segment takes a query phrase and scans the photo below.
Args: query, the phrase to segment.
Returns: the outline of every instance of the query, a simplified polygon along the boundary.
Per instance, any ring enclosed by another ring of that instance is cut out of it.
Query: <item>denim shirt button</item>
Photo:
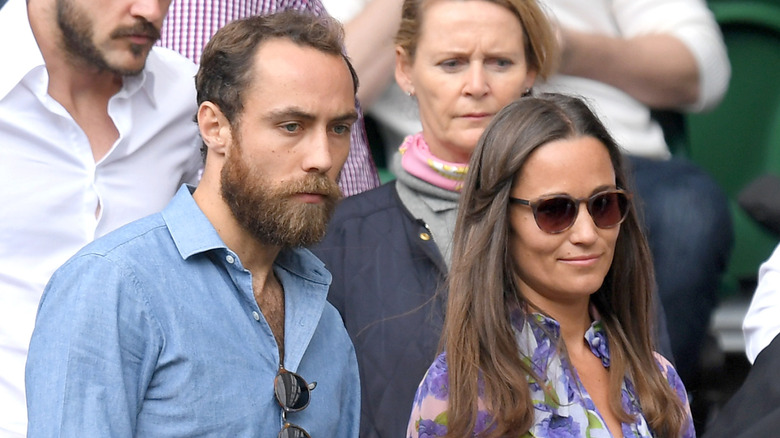
[[[235,258],[231,255],[227,255],[226,257],[226,261],[230,264],[233,264],[235,262]]]
[[[260,315],[257,311],[253,311],[252,315],[256,321],[259,321],[260,319]]]

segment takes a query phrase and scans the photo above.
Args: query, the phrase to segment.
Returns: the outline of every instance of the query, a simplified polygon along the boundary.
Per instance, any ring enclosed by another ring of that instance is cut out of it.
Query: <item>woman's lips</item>
[[[471,119],[480,119],[489,117],[493,117],[491,113],[469,113],[461,116],[461,117]]]
[[[580,266],[590,266],[594,264],[599,261],[600,255],[585,255],[581,256],[561,258],[560,261],[571,265]]]

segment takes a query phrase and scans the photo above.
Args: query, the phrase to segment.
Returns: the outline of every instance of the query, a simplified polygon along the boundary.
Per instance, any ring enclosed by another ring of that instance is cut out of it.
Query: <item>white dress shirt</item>
[[[149,56],[144,72],[137,76],[124,78],[123,88],[109,100],[108,111],[120,135],[106,156],[95,163],[87,136],[64,108],[47,94],[48,74],[30,29],[25,0],[11,0],[0,11],[0,58],[8,61],[0,72],[0,249],[0,437],[24,436],[26,428],[26,407],[24,387],[24,370],[27,350],[41,293],[54,270],[87,243],[129,222],[160,210],[168,203],[182,183],[197,183],[202,162],[199,150],[200,142],[196,125],[192,120],[197,108],[193,79],[197,69],[192,62],[170,50],[155,48]]]
[[[712,13],[704,0],[541,0],[544,7],[549,10],[554,21],[565,27],[584,32],[629,38],[641,35],[664,33],[676,37],[691,51],[699,67],[700,85],[699,100],[689,107],[680,109],[694,112],[709,109],[719,103],[726,91],[731,71],[725,45],[721,33]],[[536,91],[553,91],[576,94],[588,98],[598,114],[617,141],[630,154],[652,158],[668,158],[670,153],[659,124],[651,118],[649,107],[616,87],[592,79],[563,75],[553,75],[547,83],[535,85]]]
[[[746,354],[751,364],[753,363],[760,352],[769,345],[780,332],[780,245],[778,245],[771,256],[759,267],[758,282],[757,287],[747,313],[743,322],[743,330],[746,346]]]

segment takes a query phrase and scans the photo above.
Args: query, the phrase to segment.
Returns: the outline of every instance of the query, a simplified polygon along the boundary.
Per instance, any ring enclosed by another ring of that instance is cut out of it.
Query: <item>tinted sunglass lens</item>
[[[576,206],[574,200],[564,197],[554,197],[542,201],[537,205],[535,218],[539,227],[544,231],[551,233],[561,232],[571,226],[576,216]]]
[[[293,412],[298,411],[306,407],[309,402],[310,393],[306,383],[301,377],[296,374],[288,372],[280,372],[274,380],[274,388],[276,396],[280,404],[284,407],[286,411]]]
[[[624,218],[627,211],[628,204],[628,200],[624,193],[616,192],[610,192],[597,195],[589,200],[588,207],[590,213],[596,225],[601,228],[606,228],[613,227],[621,223]]]
[[[287,423],[282,429],[279,434],[277,438],[311,438],[311,436],[304,430],[298,426],[291,424]]]

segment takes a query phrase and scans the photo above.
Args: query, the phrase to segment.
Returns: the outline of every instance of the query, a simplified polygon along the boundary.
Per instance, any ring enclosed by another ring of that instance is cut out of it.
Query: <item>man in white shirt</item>
[[[24,379],[25,360],[39,299],[51,273],[86,243],[129,222],[163,209],[182,183],[197,183],[202,162],[197,127],[191,120],[196,111],[194,82],[195,64],[170,50],[153,47],[168,6],[168,1],[113,0],[109,2],[77,0],[9,0],[0,10],[0,58],[6,60],[0,79],[0,253],[0,437],[25,436],[26,426]]]

